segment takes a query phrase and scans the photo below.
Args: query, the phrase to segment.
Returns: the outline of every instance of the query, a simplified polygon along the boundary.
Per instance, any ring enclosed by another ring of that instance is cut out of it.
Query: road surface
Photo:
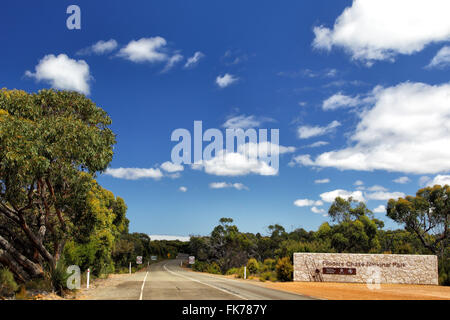
[[[172,260],[156,263],[150,266],[147,271],[128,275],[114,286],[105,287],[96,289],[90,293],[88,299],[127,300],[308,300],[312,298],[296,294],[267,288],[253,284],[249,281],[236,280],[208,274],[199,273],[188,271],[180,267],[180,260]]]

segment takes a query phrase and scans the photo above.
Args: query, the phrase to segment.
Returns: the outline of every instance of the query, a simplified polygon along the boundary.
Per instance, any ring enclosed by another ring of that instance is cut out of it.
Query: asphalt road
[[[97,299],[115,299],[138,300],[308,300],[312,298],[296,294],[267,288],[253,284],[249,281],[247,282],[207,274],[192,272],[185,270],[179,266],[180,260],[171,260],[157,263],[150,266],[146,272],[141,272],[130,275],[125,280],[113,287],[106,288],[100,291],[91,298]]]

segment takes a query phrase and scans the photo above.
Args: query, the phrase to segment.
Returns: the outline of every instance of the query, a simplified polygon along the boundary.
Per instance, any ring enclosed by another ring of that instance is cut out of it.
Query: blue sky
[[[352,196],[365,201],[370,209],[377,208],[376,217],[385,221],[387,229],[397,227],[381,210],[389,198],[415,193],[422,186],[450,181],[450,87],[449,80],[450,50],[450,23],[445,14],[450,9],[448,1],[360,1],[184,1],[16,1],[3,4],[0,16],[2,47],[0,54],[0,86],[33,92],[43,88],[71,89],[83,92],[110,114],[118,141],[110,171],[97,178],[100,184],[126,200],[131,231],[174,235],[207,234],[221,217],[232,217],[243,231],[265,233],[268,225],[278,223],[290,230],[297,227],[314,230],[327,219],[325,214],[334,195]],[[185,164],[180,168],[169,163],[174,142],[170,141],[171,132],[179,127],[193,131],[193,120],[202,120],[204,128],[225,128],[227,121],[257,128],[280,129],[280,145],[289,150],[280,155],[280,169],[273,175],[250,173],[239,167],[236,175],[225,174],[220,166],[209,172],[206,167],[196,170]],[[73,3],[81,8],[81,30],[68,30],[66,9]]]

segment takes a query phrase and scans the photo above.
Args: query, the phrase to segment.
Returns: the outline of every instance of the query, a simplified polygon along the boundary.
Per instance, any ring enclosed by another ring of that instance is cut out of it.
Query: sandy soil
[[[342,283],[296,282],[279,283],[281,282],[260,282],[259,285],[275,289],[297,293],[323,299],[338,300],[450,300],[450,287],[439,286],[421,285],[387,284],[382,284],[379,289],[369,289],[366,284]]]

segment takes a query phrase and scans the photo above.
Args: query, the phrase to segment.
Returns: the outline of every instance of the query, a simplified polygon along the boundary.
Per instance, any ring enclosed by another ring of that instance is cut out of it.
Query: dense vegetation
[[[209,236],[192,237],[189,245],[190,253],[196,256],[197,260],[193,268],[199,271],[227,274],[235,274],[239,277],[243,277],[243,266],[247,266],[249,275],[257,275],[262,281],[273,280],[288,281],[292,279],[292,265],[293,253],[298,252],[374,253],[395,254],[435,254],[439,256],[440,284],[450,285],[450,252],[448,227],[450,203],[450,187],[435,186],[419,190],[416,197],[409,197],[390,201],[387,208],[388,216],[400,223],[405,223],[405,229],[391,230],[384,230],[384,223],[373,216],[364,203],[337,198],[330,207],[328,213],[333,223],[325,222],[315,231],[307,231],[301,228],[288,232],[281,226],[276,224],[269,226],[267,235],[240,232],[231,218],[222,218],[219,225],[215,227]],[[414,201],[421,204],[417,209],[414,205]],[[426,194],[428,200],[423,200]]]
[[[64,290],[67,265],[78,265],[83,273],[90,267],[93,277],[115,272],[127,272],[129,263],[139,256],[144,256],[144,264],[153,255],[163,258],[175,257],[179,251],[197,256],[195,269],[215,273],[243,275],[243,266],[247,266],[250,275],[257,275],[263,280],[275,280],[288,281],[292,279],[292,257],[294,252],[323,252],[433,254],[439,255],[440,283],[448,285],[450,281],[449,244],[450,187],[435,186],[422,189],[413,197],[389,201],[386,214],[406,228],[392,231],[385,231],[383,222],[376,219],[363,203],[337,198],[328,211],[332,223],[323,223],[317,231],[307,231],[301,228],[288,232],[278,224],[268,226],[268,235],[242,233],[230,218],[222,218],[209,236],[192,237],[190,242],[168,241],[153,241],[145,234],[128,232],[127,208],[124,200],[101,187],[95,180],[97,174],[106,169],[112,159],[115,136],[109,128],[111,120],[105,111],[83,95],[76,92],[45,90],[32,94],[23,91],[1,89],[0,94],[0,296],[12,293],[18,289],[17,284],[35,285],[39,280],[58,292]]]

